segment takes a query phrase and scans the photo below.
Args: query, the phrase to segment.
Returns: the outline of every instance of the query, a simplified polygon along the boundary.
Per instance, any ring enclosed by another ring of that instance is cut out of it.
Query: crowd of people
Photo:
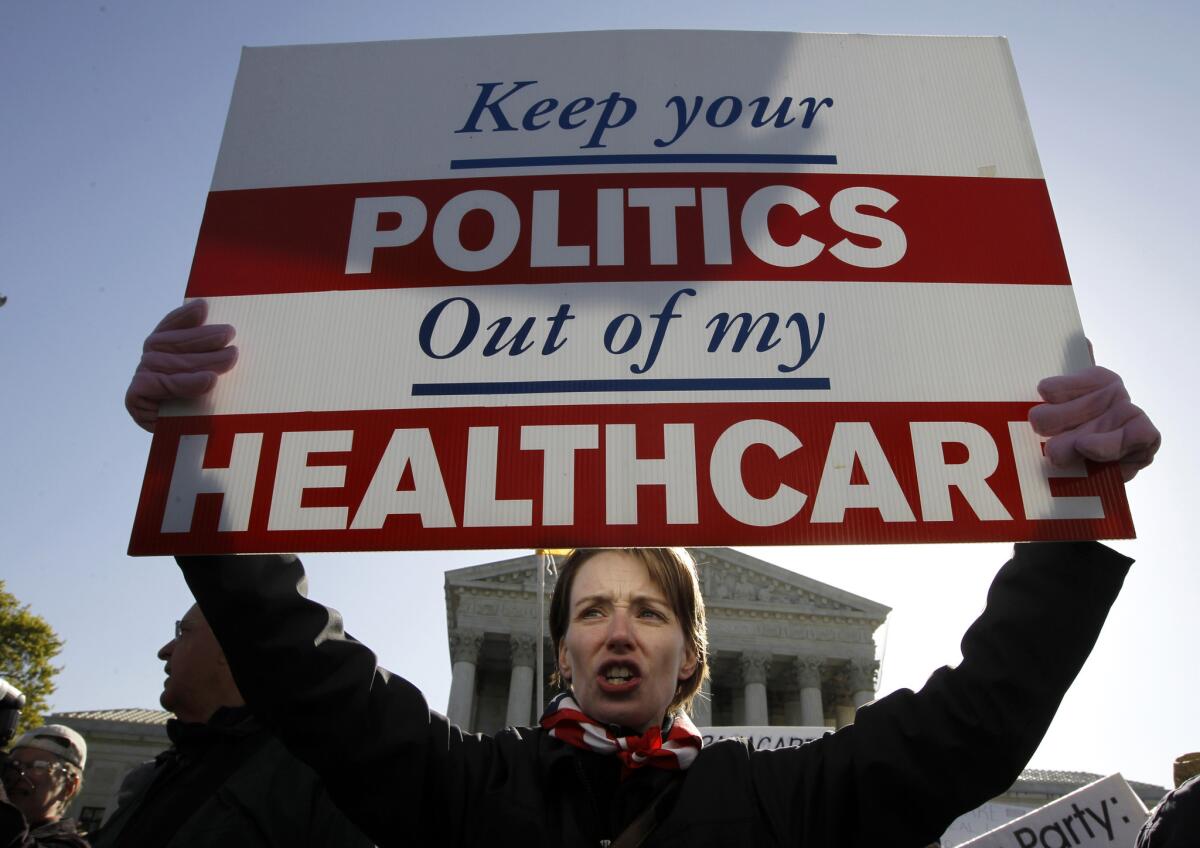
[[[899,690],[859,709],[854,723],[816,742],[763,752],[732,738],[704,746],[686,711],[708,675],[706,620],[695,564],[685,550],[672,548],[575,550],[562,563],[548,613],[559,687],[536,728],[510,728],[492,736],[467,733],[430,708],[415,686],[379,666],[371,649],[346,635],[339,613],[305,597],[303,568],[295,556],[181,557],[177,560],[197,601],[176,624],[174,636],[159,652],[168,673],[160,702],[176,716],[168,725],[171,747],[124,779],[116,807],[97,832],[83,836],[62,814],[79,789],[87,745],[70,729],[55,724],[21,735],[6,758],[0,808],[0,846],[421,845],[667,846],[680,845],[925,846],[935,842],[951,821],[1011,786],[1040,742],[1063,696],[1091,650],[1132,561],[1097,543],[1022,543],[994,580],[984,612],[963,637],[961,664],[937,670],[920,691]],[[1127,480],[1152,461],[1160,435],[1112,372],[1096,368],[1042,381],[1045,402],[1029,415],[1053,462],[1119,462]],[[196,300],[169,314],[151,335],[125,400],[134,421],[152,430],[161,402],[204,394],[236,362],[232,327],[205,325],[205,304]]]

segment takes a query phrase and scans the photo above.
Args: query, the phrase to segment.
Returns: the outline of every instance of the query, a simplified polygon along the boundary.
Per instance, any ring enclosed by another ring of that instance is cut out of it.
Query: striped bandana
[[[661,729],[654,726],[643,734],[619,736],[609,727],[596,722],[584,713],[569,693],[562,693],[552,700],[540,720],[540,725],[549,731],[551,736],[575,747],[596,752],[616,754],[623,764],[622,775],[627,776],[632,770],[645,766],[671,770],[686,770],[695,759],[702,746],[702,738],[688,717],[683,712],[675,716],[664,738]]]

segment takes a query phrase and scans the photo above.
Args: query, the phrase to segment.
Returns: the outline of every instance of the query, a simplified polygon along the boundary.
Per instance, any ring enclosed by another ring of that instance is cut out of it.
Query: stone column
[[[790,687],[783,692],[784,699],[785,725],[791,727],[799,726],[803,725],[802,712],[802,704],[800,698],[800,690],[794,687]]]
[[[762,652],[745,652],[740,659],[740,667],[744,683],[745,711],[745,725],[750,726],[765,726],[769,723],[766,684],[767,669],[770,661],[770,655]]]
[[[512,663],[506,717],[506,727],[527,726],[531,720],[531,710],[535,673],[537,637],[535,635],[513,634],[510,638],[510,652]]]
[[[697,727],[708,727],[712,725],[712,713],[711,692],[712,682],[710,678],[705,680],[700,690],[693,700],[690,715],[693,722]]]
[[[825,725],[821,686],[821,659],[814,657],[797,657],[794,662],[795,675],[800,694],[800,721],[803,726],[818,727]]]
[[[476,665],[484,634],[478,631],[460,630],[450,636],[450,642],[452,661],[452,680],[447,709],[447,716],[452,723],[467,731],[471,719],[474,697]]]
[[[734,726],[742,726],[747,725],[745,709],[745,686],[735,686],[732,691],[731,695],[732,707],[732,719],[731,724]]]
[[[874,661],[855,660],[850,663],[850,689],[852,693],[852,700],[855,710],[875,698],[875,674],[879,664]]]

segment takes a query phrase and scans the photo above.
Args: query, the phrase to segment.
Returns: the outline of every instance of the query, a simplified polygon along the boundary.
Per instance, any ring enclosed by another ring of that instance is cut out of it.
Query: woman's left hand
[[[1076,464],[1082,459],[1120,464],[1124,481],[1129,481],[1142,469],[1151,463],[1161,443],[1161,435],[1143,410],[1133,404],[1120,376],[1104,367],[1093,366],[1075,374],[1044,379],[1038,385],[1038,392],[1046,402],[1031,409],[1029,413],[1030,424],[1039,435],[1046,437],[1045,454],[1053,465],[1062,467]]]

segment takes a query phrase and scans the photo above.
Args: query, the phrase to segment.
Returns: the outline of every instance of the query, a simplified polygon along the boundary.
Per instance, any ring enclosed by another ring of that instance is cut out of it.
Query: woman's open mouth
[[[602,666],[597,676],[597,681],[602,691],[612,694],[618,694],[631,691],[641,683],[641,673],[637,666],[631,663],[619,662],[610,662]]]

